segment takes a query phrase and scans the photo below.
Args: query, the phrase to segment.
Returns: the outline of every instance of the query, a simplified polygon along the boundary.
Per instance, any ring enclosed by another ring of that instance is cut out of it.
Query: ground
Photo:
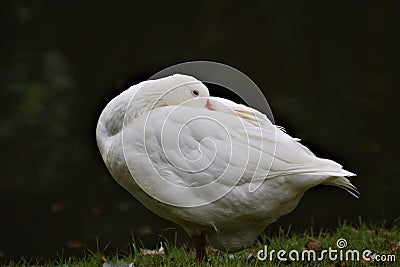
[[[53,260],[22,259],[18,262],[5,262],[5,266],[101,266],[105,267],[156,266],[375,266],[400,266],[400,229],[396,227],[388,227],[369,224],[360,221],[357,225],[342,223],[335,229],[316,232],[312,229],[297,233],[287,229],[281,229],[278,234],[270,236],[264,235],[255,243],[253,247],[234,254],[230,254],[212,249],[208,246],[208,261],[196,264],[194,250],[190,245],[178,247],[166,240],[161,246],[153,250],[137,247],[139,242],[135,241],[130,245],[132,251],[121,253],[109,253],[99,250],[95,252],[87,250],[87,257],[82,259],[72,258]],[[287,261],[279,260],[277,254],[279,250],[284,250],[286,254],[281,253],[281,257]],[[354,260],[350,260],[355,250],[359,251],[359,260],[354,253]],[[308,257],[312,257],[315,251],[315,260],[308,261]],[[290,254],[292,261],[288,255],[292,249],[296,251]],[[367,255],[365,260],[362,256],[363,252]],[[264,261],[265,252],[267,248],[267,255]],[[306,260],[301,260],[303,254]],[[328,256],[331,249],[331,258]],[[339,258],[342,252],[342,259]],[[333,259],[336,254],[337,259]]]

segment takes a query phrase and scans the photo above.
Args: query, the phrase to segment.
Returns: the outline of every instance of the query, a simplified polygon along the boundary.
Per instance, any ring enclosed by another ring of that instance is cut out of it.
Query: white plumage
[[[174,75],[162,79],[144,82],[134,86],[123,92],[109,103],[101,114],[96,131],[99,149],[108,168],[115,180],[149,209],[160,216],[181,225],[190,236],[194,238],[198,260],[204,257],[204,244],[200,239],[205,237],[212,246],[224,250],[236,251],[252,245],[257,236],[270,224],[294,209],[305,192],[310,188],[320,184],[334,185],[345,189],[356,197],[357,191],[345,176],[355,175],[343,169],[341,165],[331,160],[318,158],[308,149],[271,122],[265,115],[253,109],[222,98],[210,97],[208,90],[204,84],[192,77],[183,75]]]

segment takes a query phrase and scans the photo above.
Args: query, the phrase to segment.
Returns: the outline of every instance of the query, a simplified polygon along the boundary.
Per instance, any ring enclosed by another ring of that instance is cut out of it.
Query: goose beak
[[[207,100],[205,107],[209,110],[214,110],[214,109],[210,101],[211,100]]]

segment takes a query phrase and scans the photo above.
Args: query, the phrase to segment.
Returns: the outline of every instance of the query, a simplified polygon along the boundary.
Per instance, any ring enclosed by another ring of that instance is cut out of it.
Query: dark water
[[[94,4],[52,1],[5,1],[2,5],[0,83],[1,106],[0,137],[1,150],[0,203],[0,257],[28,256],[53,257],[62,250],[65,255],[83,255],[83,244],[92,249],[96,247],[96,236],[102,248],[110,242],[109,251],[126,248],[132,233],[150,248],[158,242],[160,234],[174,241],[174,228],[178,229],[178,242],[185,242],[186,237],[180,228],[151,214],[113,181],[102,162],[95,143],[95,129],[98,116],[105,105],[122,90],[149,77],[164,67],[190,60],[210,60],[225,63],[241,70],[253,79],[263,91],[271,106],[277,124],[285,126],[290,134],[298,137],[318,155],[336,160],[358,175],[353,180],[362,194],[359,200],[336,188],[318,187],[307,193],[296,210],[271,227],[272,232],[280,225],[299,229],[335,227],[339,219],[357,222],[359,216],[368,221],[393,223],[400,215],[399,190],[398,100],[399,96],[399,7],[395,1],[339,4],[303,3],[299,1],[275,3],[255,1],[252,5],[227,1],[208,1],[192,6],[185,2],[153,5],[133,2],[113,6],[107,1]]]

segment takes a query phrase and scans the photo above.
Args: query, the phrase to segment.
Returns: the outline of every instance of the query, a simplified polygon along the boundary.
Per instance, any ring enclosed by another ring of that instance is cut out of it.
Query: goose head
[[[209,104],[208,100],[210,95],[207,87],[200,81],[193,77],[180,74],[176,74],[168,77],[155,80],[151,80],[141,83],[133,95],[130,102],[129,111],[131,118],[137,117],[154,109],[166,106],[171,106],[178,105],[202,108],[209,108]]]

